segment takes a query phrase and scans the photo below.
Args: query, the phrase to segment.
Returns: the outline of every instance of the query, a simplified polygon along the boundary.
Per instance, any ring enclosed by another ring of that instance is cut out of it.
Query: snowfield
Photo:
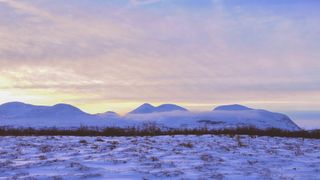
[[[77,179],[81,178],[104,179],[320,179],[320,140],[312,139],[238,136],[214,136],[210,135],[194,136],[188,136],[129,137],[62,137],[58,136],[48,137],[0,137],[0,179],[32,178],[41,179]]]

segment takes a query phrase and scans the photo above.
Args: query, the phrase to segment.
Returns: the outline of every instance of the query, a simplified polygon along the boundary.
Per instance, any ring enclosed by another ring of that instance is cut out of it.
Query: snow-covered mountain
[[[56,104],[58,105],[50,106],[43,106],[39,108],[34,109],[22,115],[21,117],[36,118],[70,118],[90,116],[92,115],[86,113],[75,107],[67,104]]]
[[[136,109],[130,112],[129,114],[140,114],[157,113],[165,112],[180,111],[188,111],[188,110],[182,107],[172,104],[164,104],[156,107],[148,103],[146,103],[140,106]]]
[[[115,112],[111,111],[106,111],[108,112],[95,114],[98,116],[104,118],[118,118],[121,116]]]
[[[218,110],[229,111],[237,111],[250,110],[254,110],[252,109],[242,105],[236,104],[232,104],[234,105],[225,105],[216,107],[214,110]]]
[[[57,104],[53,106],[36,106],[19,102],[13,102],[11,103],[7,103],[0,106],[0,117],[5,118],[12,118],[10,119],[19,118],[57,118],[76,117],[91,116],[90,114],[86,113],[75,107],[67,104]]]
[[[149,113],[153,113],[155,108],[154,106],[148,103],[146,103],[142,105],[137,108],[129,113],[130,114],[142,114]]]
[[[172,111],[156,112],[156,111],[145,113],[131,113],[123,118],[131,121],[142,122],[154,122],[162,126],[172,128],[187,128],[206,127],[215,129],[218,128],[234,128],[239,127],[252,126],[261,129],[273,128],[277,128],[287,130],[299,130],[300,128],[287,116],[283,114],[271,112],[265,110],[253,109],[245,106],[239,105],[226,105],[217,107],[211,112],[200,112],[178,111]]]
[[[41,106],[36,106],[28,104],[27,104],[20,102],[11,102],[7,103],[0,105],[0,117],[5,118],[11,118],[19,116],[31,111],[43,107]]]
[[[37,106],[29,104],[18,102],[13,102],[11,103],[7,103],[0,106],[0,126],[28,127],[61,127],[66,128],[75,127],[80,127],[81,125],[98,126],[103,125],[102,120],[95,115],[88,114],[77,108],[71,105],[65,104],[57,104],[53,106]]]
[[[228,117],[234,120],[238,120],[240,124],[244,125],[248,124],[260,128],[273,128],[273,127],[281,129],[290,130],[298,130],[300,129],[287,115],[279,113],[267,111],[268,110],[258,109],[253,109],[245,106],[239,105],[223,105],[225,106],[220,106],[215,108],[212,113],[219,114],[223,114],[224,117],[220,118],[223,119]]]
[[[36,128],[47,127],[76,128],[82,126],[109,127],[122,127],[139,126],[149,122],[153,122],[163,127],[172,128],[193,128],[206,127],[214,129],[243,127],[246,126],[253,126],[260,129],[273,128],[277,128],[287,130],[299,130],[300,128],[287,116],[283,114],[271,112],[264,110],[250,108],[240,105],[232,105],[220,106],[209,112],[191,112],[186,109],[176,105],[170,104],[166,104],[155,107],[149,104],[144,104],[133,111],[124,116],[120,116],[114,112],[108,112],[100,114],[88,114],[73,106],[66,104],[59,104],[52,106],[38,106],[17,102],[0,105],[0,126],[31,127],[38,127]]]

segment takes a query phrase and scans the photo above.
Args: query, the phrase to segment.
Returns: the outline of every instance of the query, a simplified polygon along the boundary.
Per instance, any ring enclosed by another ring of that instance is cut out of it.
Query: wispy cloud
[[[1,0],[0,5],[0,42],[0,70],[2,81],[0,93],[11,91],[21,95],[29,95],[32,102],[37,93],[51,91],[62,94],[66,101],[78,102],[82,99],[90,99],[90,106],[94,108],[94,101],[125,102],[150,101],[155,102],[172,101],[187,104],[241,102],[285,102],[314,101],[319,95],[319,78],[320,58],[319,39],[320,27],[318,23],[319,14],[310,7],[310,14],[304,14],[301,8],[295,7],[292,12],[286,14],[271,6],[264,7],[247,3],[229,4],[223,1],[201,1],[207,9],[189,8],[178,3],[172,8],[173,1],[161,1],[161,7],[155,0],[129,1],[123,4],[95,1],[56,1],[54,7],[51,1],[27,1]],[[51,96],[50,102],[64,99]],[[142,6],[147,4],[153,4],[153,8]],[[78,98],[73,96],[72,100],[65,98],[77,94]],[[7,98],[0,101],[11,100]]]

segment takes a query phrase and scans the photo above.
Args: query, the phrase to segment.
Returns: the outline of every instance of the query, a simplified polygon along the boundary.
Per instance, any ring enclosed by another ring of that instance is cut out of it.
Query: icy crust
[[[320,179],[320,169],[319,165],[320,159],[320,140],[292,138],[255,137],[243,136],[216,136],[207,135],[203,136],[170,136],[148,137],[25,137],[0,137],[0,179],[85,179],[89,178],[94,179]]]

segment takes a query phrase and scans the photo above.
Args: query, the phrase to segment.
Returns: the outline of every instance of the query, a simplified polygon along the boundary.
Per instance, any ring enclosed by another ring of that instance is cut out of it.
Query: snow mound
[[[157,113],[164,112],[181,111],[188,111],[188,110],[182,107],[172,104],[164,104],[157,107],[154,106],[148,103],[145,103],[136,109],[130,112],[129,114],[140,114]]]

